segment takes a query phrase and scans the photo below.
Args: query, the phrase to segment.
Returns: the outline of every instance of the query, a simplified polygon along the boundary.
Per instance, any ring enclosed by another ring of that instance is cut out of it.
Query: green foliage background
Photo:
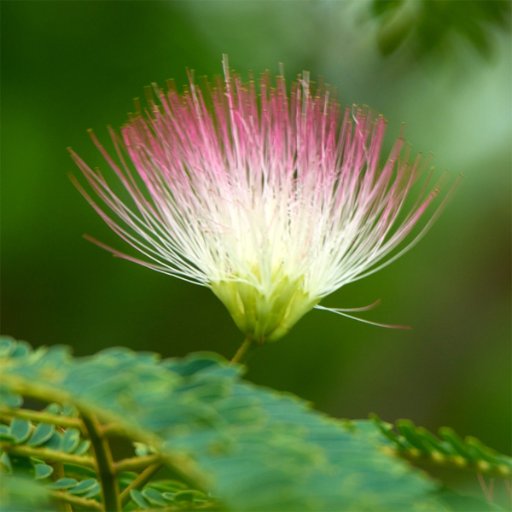
[[[64,148],[71,146],[91,163],[101,163],[84,130],[91,127],[106,141],[106,125],[119,126],[146,84],[172,78],[184,83],[187,65],[199,75],[220,73],[221,53],[229,53],[231,65],[242,73],[276,69],[283,62],[289,79],[305,68],[336,87],[342,104],[366,103],[388,117],[390,142],[403,121],[414,151],[432,153],[435,166],[466,177],[438,223],[417,248],[384,271],[339,291],[324,304],[351,308],[383,298],[383,305],[370,314],[374,320],[412,324],[412,332],[388,331],[346,320],[321,311],[309,313],[286,338],[255,353],[250,361],[249,380],[292,392],[313,401],[318,409],[339,417],[362,417],[372,410],[388,420],[404,416],[433,429],[448,423],[462,434],[473,434],[499,450],[510,451],[510,189],[511,91],[510,4],[502,2],[485,3],[507,5],[498,21],[464,5],[477,2],[443,2],[460,6],[459,16],[471,16],[484,33],[486,49],[453,24],[454,14],[444,19],[442,10],[414,9],[414,2],[395,2],[396,7],[405,8],[411,30],[400,32],[402,11],[379,12],[367,1],[67,1],[2,1],[2,260],[2,332],[39,344],[72,344],[77,354],[89,354],[106,346],[121,345],[177,356],[204,349],[232,355],[241,338],[219,301],[207,290],[174,280],[112,257],[80,238],[84,232],[121,247],[72,186],[65,174],[76,171]],[[426,37],[429,26],[448,25]]]

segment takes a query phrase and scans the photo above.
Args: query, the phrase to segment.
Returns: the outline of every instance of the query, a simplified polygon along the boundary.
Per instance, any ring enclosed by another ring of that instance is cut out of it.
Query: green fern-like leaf
[[[440,498],[437,485],[395,454],[417,454],[432,458],[437,451],[451,460],[460,455],[471,465],[483,460],[496,472],[509,467],[509,459],[492,452],[474,439],[461,440],[445,429],[438,438],[407,422],[399,422],[395,431],[380,420],[348,423],[327,418],[313,411],[302,400],[252,385],[241,379],[242,367],[230,364],[215,354],[197,354],[181,359],[161,360],[156,354],[136,353],[120,348],[110,349],[88,358],[73,358],[64,346],[32,351],[27,344],[4,338],[0,340],[0,417],[5,421],[0,427],[0,467],[16,474],[23,472],[39,477],[53,497],[77,509],[102,507],[102,475],[97,473],[94,452],[86,435],[90,418],[96,418],[102,435],[122,437],[134,444],[133,457],[113,462],[123,511],[136,509],[270,511],[441,511],[457,510],[452,501]],[[41,412],[21,410],[22,396],[50,404]],[[153,478],[162,467],[166,477]]]
[[[508,479],[512,477],[512,457],[501,454],[471,436],[463,439],[451,429],[447,427],[440,428],[437,436],[422,427],[418,427],[410,420],[398,420],[395,425],[382,421],[378,416],[374,415],[366,428],[363,422],[358,423],[359,428],[364,428],[368,432],[374,429],[381,441],[399,455],[412,460],[420,460],[429,461],[439,466],[468,469],[491,477]]]
[[[240,377],[242,369],[213,354],[200,354],[180,360],[160,360],[156,354],[137,354],[124,349],[111,349],[89,358],[73,359],[66,348],[55,347],[33,351],[26,345],[3,338],[0,348],[4,355],[0,363],[3,384],[8,392],[41,400],[73,405],[81,413],[94,415],[130,439],[151,447],[161,456],[163,463],[191,488],[182,492],[163,491],[159,497],[147,487],[133,490],[130,497],[141,506],[143,502],[153,507],[159,499],[191,502],[212,497],[230,510],[298,511],[325,510],[363,511],[368,510],[440,510],[430,497],[436,485],[404,463],[379,451],[372,437],[353,433],[341,423],[314,413],[303,401],[244,383]],[[73,431],[68,430],[58,439],[60,453],[76,450],[79,445]],[[69,494],[74,487],[65,488]]]

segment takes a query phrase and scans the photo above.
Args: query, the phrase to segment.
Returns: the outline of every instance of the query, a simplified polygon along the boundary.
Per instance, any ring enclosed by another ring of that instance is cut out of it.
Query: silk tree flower
[[[223,78],[199,88],[190,73],[190,83],[181,94],[172,84],[166,92],[155,86],[146,111],[131,116],[119,134],[110,130],[117,158],[112,157],[92,133],[92,139],[117,178],[121,191],[116,191],[99,170],[93,170],[72,150],[71,154],[97,198],[75,183],[94,209],[115,233],[144,256],[143,261],[100,244],[116,255],[160,272],[210,288],[228,309],[237,326],[249,340],[259,342],[278,340],[310,309],[323,309],[370,323],[349,313],[370,308],[337,309],[321,306],[319,301],[339,288],[377,272],[412,247],[430,227],[445,200],[435,200],[440,188],[431,184],[432,171],[425,171],[419,157],[412,160],[402,137],[395,141],[386,160],[382,148],[387,121],[366,108],[341,108],[328,89],[320,87],[313,93],[307,72],[298,78],[289,91],[282,75],[272,80],[267,72],[259,81],[245,81],[231,72],[225,60]],[[408,204],[418,181],[424,183],[414,195],[415,204]],[[418,223],[414,236],[408,237]]]

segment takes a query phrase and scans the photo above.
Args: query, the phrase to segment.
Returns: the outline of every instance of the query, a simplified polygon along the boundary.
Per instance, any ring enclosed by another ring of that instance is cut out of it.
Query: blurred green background
[[[107,123],[118,128],[147,84],[172,78],[184,83],[188,66],[199,75],[221,73],[221,53],[228,53],[231,65],[242,73],[276,70],[282,61],[290,79],[304,68],[336,87],[342,104],[365,103],[389,118],[389,144],[403,121],[414,152],[432,153],[435,167],[466,177],[439,221],[415,249],[382,272],[345,288],[322,302],[340,308],[367,304],[380,297],[383,305],[366,316],[378,321],[413,325],[413,331],[384,330],[318,311],[310,312],[285,338],[256,352],[250,361],[249,378],[258,383],[293,392],[314,402],[317,408],[339,417],[364,417],[373,410],[389,421],[405,416],[433,429],[448,423],[462,434],[474,434],[500,450],[510,450],[511,379],[510,310],[510,143],[512,134],[510,12],[509,2],[419,1],[392,2],[336,1],[12,1],[2,1],[2,332],[38,344],[70,344],[80,356],[117,344],[177,357],[190,351],[209,350],[232,356],[241,338],[225,309],[209,290],[178,281],[114,258],[81,238],[85,232],[119,248],[123,246],[73,188],[66,174],[77,173],[65,149],[70,145],[89,163],[101,162],[85,131],[91,127],[105,141]]]

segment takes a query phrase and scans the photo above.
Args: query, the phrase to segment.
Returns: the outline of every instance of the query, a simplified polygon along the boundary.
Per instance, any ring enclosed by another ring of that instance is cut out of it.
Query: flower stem
[[[121,512],[121,505],[112,455],[108,442],[102,433],[100,425],[94,416],[90,416],[82,412],[82,417],[83,423],[88,434],[95,454],[98,476],[101,484],[104,508],[105,512]]]
[[[232,363],[240,363],[247,355],[249,351],[252,346],[252,341],[250,338],[246,338],[242,343],[241,345],[231,360]]]

